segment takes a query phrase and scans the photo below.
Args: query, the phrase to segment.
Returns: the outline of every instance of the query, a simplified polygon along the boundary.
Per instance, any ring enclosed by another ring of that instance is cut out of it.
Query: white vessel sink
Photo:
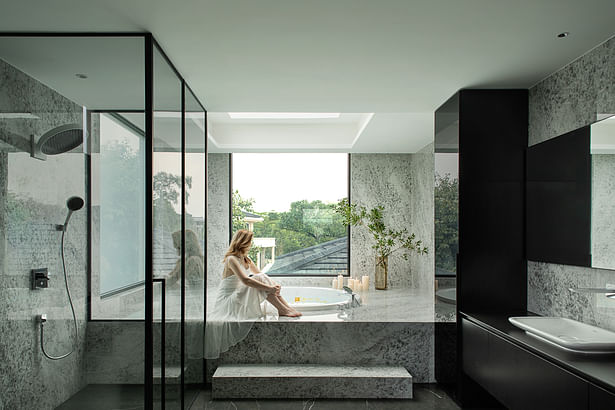
[[[556,345],[561,348],[583,353],[615,353],[615,333],[607,330],[566,318],[554,317],[526,316],[528,317],[509,317],[509,321],[515,326],[524,330],[529,334]]]

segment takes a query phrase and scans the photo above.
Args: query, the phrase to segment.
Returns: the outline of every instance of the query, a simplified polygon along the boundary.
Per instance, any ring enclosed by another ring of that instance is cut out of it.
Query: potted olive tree
[[[375,251],[376,255],[375,268],[375,288],[381,290],[387,289],[388,263],[388,256],[397,251],[402,251],[402,257],[407,261],[409,252],[415,252],[421,255],[428,253],[428,248],[423,246],[421,240],[416,240],[415,233],[408,233],[407,229],[398,230],[396,231],[388,228],[384,222],[384,206],[377,206],[368,211],[364,206],[359,206],[348,201],[348,199],[342,199],[335,207],[335,212],[342,216],[345,224],[349,226],[365,226],[371,234],[374,240],[372,247]]]

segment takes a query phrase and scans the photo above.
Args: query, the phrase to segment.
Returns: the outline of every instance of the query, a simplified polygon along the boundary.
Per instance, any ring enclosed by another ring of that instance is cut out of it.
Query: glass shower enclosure
[[[58,408],[94,395],[109,406],[130,405],[147,408],[188,408],[204,381],[203,338],[205,316],[206,148],[206,110],[150,34],[63,34],[9,33],[0,36],[0,286],[6,296],[13,293],[19,297],[3,297],[0,303],[1,330],[19,329],[18,336],[1,338],[0,348],[22,359],[4,359],[0,407]],[[69,124],[79,132],[78,144],[45,154],[40,148],[48,130]],[[66,198],[83,197],[86,206],[75,212],[62,237],[67,275],[65,284],[60,256],[60,239],[56,225],[64,220]],[[39,328],[41,314],[46,314],[44,346],[52,355],[75,351],[62,360],[50,360],[41,354]],[[33,270],[48,267],[49,287],[36,289],[30,281]],[[36,377],[41,379],[39,389],[18,385]],[[67,287],[74,297],[69,302]]]

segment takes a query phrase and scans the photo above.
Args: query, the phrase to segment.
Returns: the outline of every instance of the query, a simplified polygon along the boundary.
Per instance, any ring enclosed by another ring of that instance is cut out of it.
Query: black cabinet
[[[462,356],[464,372],[482,386],[505,406],[510,409],[562,409],[581,410],[588,409],[589,393],[589,382],[548,361],[463,318],[462,323]],[[596,390],[593,395],[597,407],[609,401],[608,392]]]
[[[611,410],[615,409],[615,395],[599,387],[589,384],[589,410]]]

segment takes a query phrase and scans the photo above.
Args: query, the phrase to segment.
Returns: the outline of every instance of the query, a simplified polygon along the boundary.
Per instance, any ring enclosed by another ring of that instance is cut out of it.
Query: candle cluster
[[[353,290],[354,292],[363,291],[369,291],[369,276],[364,275],[359,279],[358,277],[356,278],[349,277],[347,280],[346,286]],[[332,280],[332,289],[342,289],[344,285],[344,278],[341,274]]]

